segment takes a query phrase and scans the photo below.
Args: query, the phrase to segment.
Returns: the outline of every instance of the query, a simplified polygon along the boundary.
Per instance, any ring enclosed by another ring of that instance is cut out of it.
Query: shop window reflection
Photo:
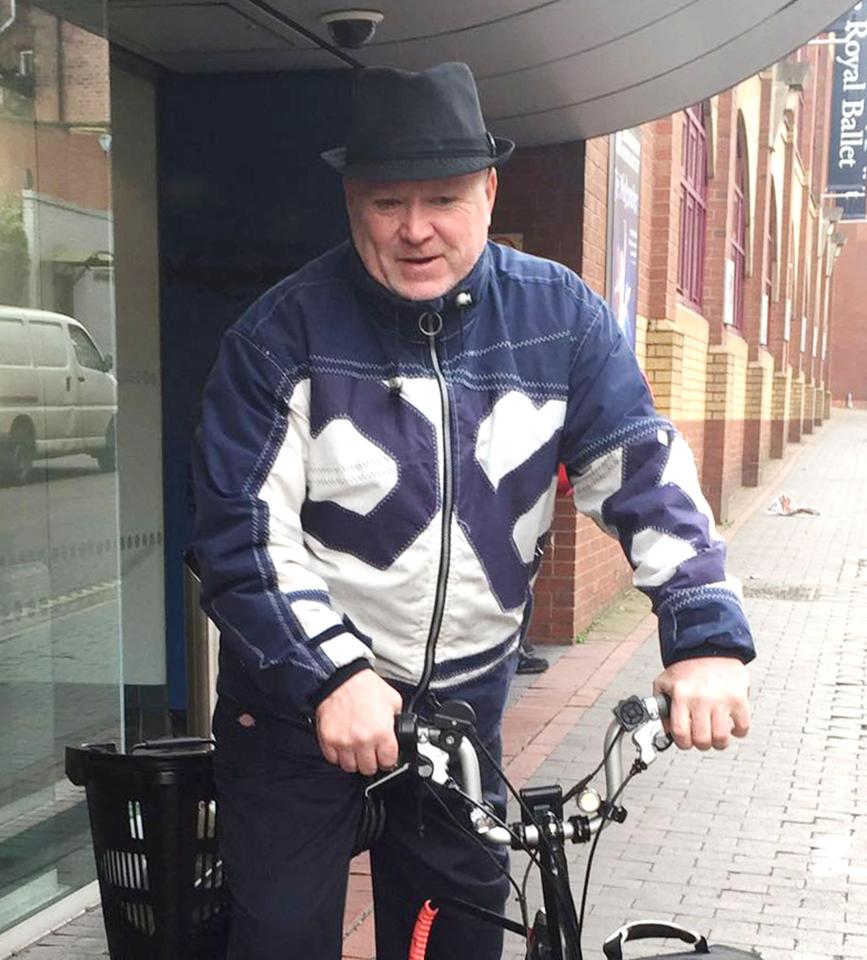
[[[104,37],[81,26],[104,23],[104,6],[87,0],[70,2],[67,20],[33,4],[0,2],[0,477],[0,844],[0,931],[94,879],[86,813],[80,792],[64,781],[63,750],[66,743],[121,739],[118,501],[114,462],[116,385],[107,356],[114,352],[114,325],[109,98],[109,50]]]

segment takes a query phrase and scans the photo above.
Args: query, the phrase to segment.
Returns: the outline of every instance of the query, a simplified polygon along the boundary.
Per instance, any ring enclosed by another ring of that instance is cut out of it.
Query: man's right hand
[[[357,772],[370,776],[395,765],[398,758],[398,746],[394,730],[394,718],[402,709],[401,695],[372,670],[366,669],[351,676],[319,704],[316,713],[316,723],[318,740],[325,759],[349,773]]]

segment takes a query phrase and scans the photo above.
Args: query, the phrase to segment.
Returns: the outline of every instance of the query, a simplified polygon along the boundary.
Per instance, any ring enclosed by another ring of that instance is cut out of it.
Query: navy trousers
[[[302,722],[257,714],[254,704],[241,704],[222,697],[214,717],[215,761],[223,855],[232,899],[229,960],[340,960],[349,863],[362,810],[365,777],[346,773],[323,759],[312,728]],[[386,810],[385,832],[371,850],[375,911],[377,960],[407,960],[413,922],[424,900],[453,895],[499,913],[503,912],[509,885],[501,870],[508,864],[506,851],[482,846],[461,831],[469,826],[466,805],[458,797],[441,795],[446,811],[415,776],[405,775],[381,790]],[[500,960],[503,932],[472,917],[444,911],[434,924],[428,952],[429,960],[449,960],[470,955],[476,960]],[[476,689],[465,687],[452,694],[473,704],[480,719],[479,734],[499,760],[502,706],[514,665],[510,660]],[[504,787],[490,765],[480,756],[484,794],[503,813],[505,805]],[[430,702],[417,707],[422,717],[435,709]],[[248,713],[256,723],[238,719]]]

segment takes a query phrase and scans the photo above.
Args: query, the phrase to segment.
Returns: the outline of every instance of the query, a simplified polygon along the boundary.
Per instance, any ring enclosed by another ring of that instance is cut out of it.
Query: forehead
[[[369,181],[354,179],[347,179],[347,185],[352,192],[364,197],[389,196],[437,195],[462,194],[470,192],[485,181],[488,175],[488,170],[447,178],[424,180],[380,181]]]

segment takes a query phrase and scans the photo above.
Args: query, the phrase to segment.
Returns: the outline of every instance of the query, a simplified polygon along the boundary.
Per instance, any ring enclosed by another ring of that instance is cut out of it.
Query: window
[[[764,292],[767,294],[769,302],[773,301],[779,295],[778,282],[777,237],[777,216],[776,193],[774,184],[772,182],[769,203],[769,208],[767,242],[767,269]]]
[[[34,53],[33,49],[24,49],[19,51],[19,75],[23,77],[31,77],[34,73]]]
[[[678,279],[678,290],[685,300],[697,306],[701,307],[704,267],[707,195],[707,138],[704,104],[688,108],[684,113],[684,130],[683,134]]]
[[[70,325],[68,328],[78,362],[83,367],[99,370],[103,370],[103,360],[98,350],[88,335],[83,329]]]
[[[739,329],[742,325],[744,310],[744,285],[746,269],[746,240],[745,161],[742,136],[738,136],[737,143],[734,196],[733,227],[731,241],[731,256],[734,266],[733,307],[733,325]]]
[[[23,322],[19,319],[0,319],[0,366],[30,366],[31,361],[26,331]]]
[[[38,321],[32,321],[30,325],[33,336],[33,343],[36,365],[47,367],[67,367],[67,349],[62,326],[58,323]]]
[[[768,226],[766,238],[766,271],[763,289],[762,311],[760,319],[759,344],[768,345],[768,335],[770,306],[777,296],[778,290],[777,235],[776,202],[775,188],[772,182],[770,193],[769,203]]]

